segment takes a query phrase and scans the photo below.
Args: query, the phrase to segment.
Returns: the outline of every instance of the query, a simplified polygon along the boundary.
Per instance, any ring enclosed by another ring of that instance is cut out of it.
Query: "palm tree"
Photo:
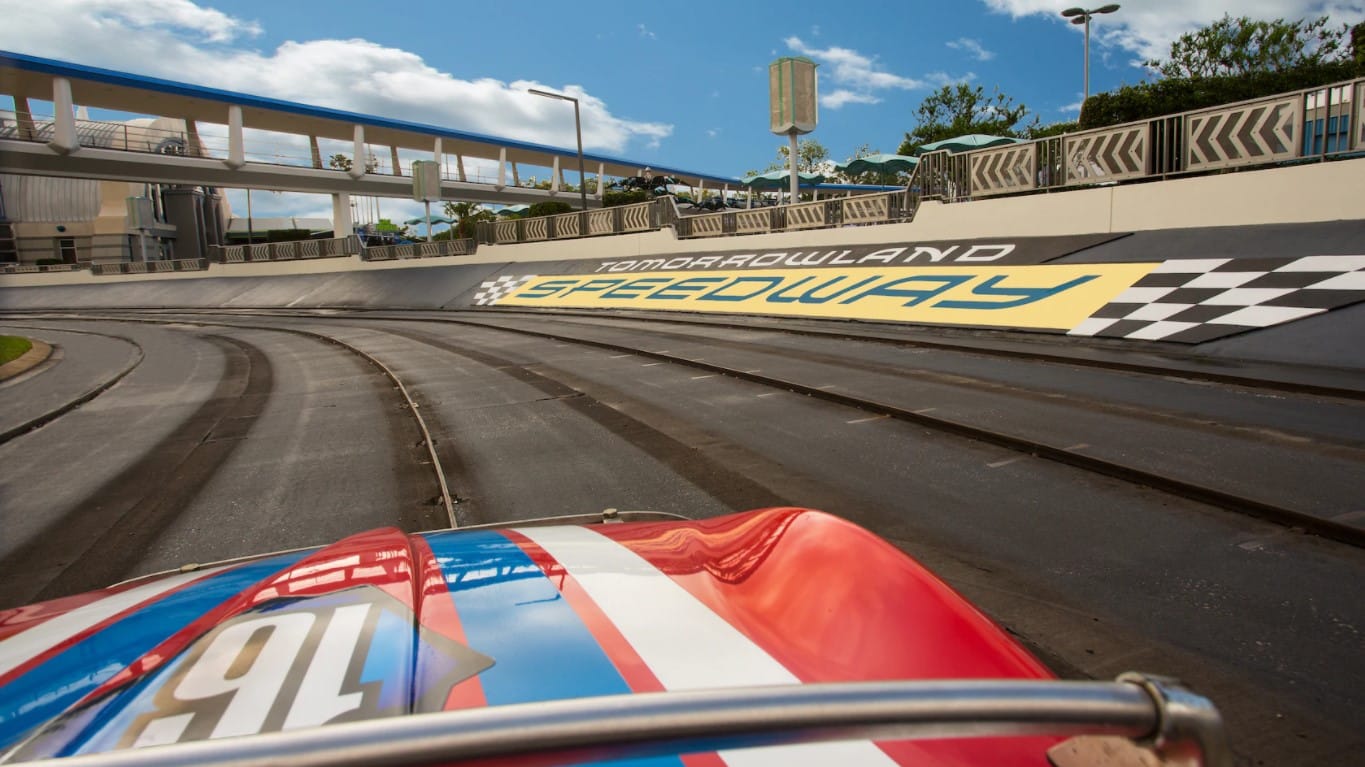
[[[447,202],[443,205],[445,216],[457,220],[455,227],[456,236],[460,238],[471,238],[475,236],[476,224],[481,221],[491,221],[496,219],[496,215],[490,211],[486,210],[481,204],[472,202]]]

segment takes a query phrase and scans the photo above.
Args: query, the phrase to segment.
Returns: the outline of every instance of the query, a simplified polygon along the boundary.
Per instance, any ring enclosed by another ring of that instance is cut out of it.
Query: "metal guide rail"
[[[962,681],[872,682],[759,687],[607,696],[436,713],[331,725],[283,732],[30,762],[64,767],[192,764],[221,766],[269,763],[299,765],[422,765],[495,758],[533,759],[537,763],[568,763],[843,740],[872,739],[888,740],[1039,735],[1072,736],[1120,736],[1171,764],[1231,767],[1232,759],[1217,710],[1206,700],[1163,678],[1125,673],[1114,682]]]

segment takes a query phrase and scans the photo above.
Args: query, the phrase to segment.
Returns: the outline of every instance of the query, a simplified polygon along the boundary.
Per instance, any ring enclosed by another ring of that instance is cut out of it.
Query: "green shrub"
[[[303,229],[274,229],[266,231],[266,242],[280,242],[304,240],[310,239],[310,234],[309,230]]]
[[[603,199],[603,207],[607,207],[627,205],[650,201],[653,197],[649,191],[645,190],[632,190],[630,191],[609,191],[604,194]]]
[[[537,217],[562,214],[574,211],[573,206],[565,202],[556,200],[551,200],[534,203],[526,210],[526,217]]]
[[[1316,87],[1347,80],[1365,73],[1365,67],[1349,60],[1246,75],[1197,78],[1173,78],[1123,87],[1111,92],[1096,94],[1085,101],[1079,122],[1081,129],[1089,129],[1166,116],[1178,113]]]

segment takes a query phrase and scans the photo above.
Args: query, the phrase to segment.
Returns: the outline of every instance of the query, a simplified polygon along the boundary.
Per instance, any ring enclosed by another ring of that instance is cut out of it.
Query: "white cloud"
[[[706,135],[710,138],[714,139],[722,132],[718,129],[706,129]]]
[[[48,0],[44,2],[7,3],[5,23],[0,26],[0,49],[230,90],[563,147],[575,145],[574,126],[569,104],[526,95],[526,88],[541,87],[573,95],[581,100],[584,148],[619,153],[641,143],[653,148],[673,133],[672,124],[631,120],[613,115],[605,103],[578,85],[488,79],[466,80],[428,65],[418,54],[360,39],[287,41],[272,51],[255,50],[232,42],[260,32],[258,25],[185,0],[159,0],[150,3],[131,0]]]
[[[783,40],[789,49],[812,59],[827,68],[820,73],[821,80],[835,86],[833,90],[820,97],[820,103],[828,108],[835,109],[850,103],[875,104],[881,101],[874,91],[887,90],[914,90],[926,87],[927,83],[923,80],[898,75],[882,70],[874,57],[870,57],[851,49],[835,46],[821,49],[810,46],[797,37],[792,36]]]
[[[637,29],[639,36],[649,39],[657,39],[657,35],[648,29],[645,24],[641,23],[637,25]]]
[[[1360,0],[1334,0],[1327,2],[1316,0],[1147,0],[1143,2],[1124,3],[1121,9],[1113,14],[1095,17],[1091,25],[1092,43],[1116,47],[1134,54],[1134,63],[1167,56],[1171,43],[1183,33],[1203,27],[1227,14],[1262,19],[1283,18],[1289,20],[1330,16],[1333,24],[1355,23],[1365,18],[1365,3]],[[1060,11],[1076,4],[1071,0],[982,0],[990,9],[1017,18],[1028,16],[1046,16],[1061,24],[1069,23],[1060,16]]]
[[[970,38],[963,37],[946,43],[947,47],[957,50],[963,51],[979,61],[987,61],[995,58],[995,53],[984,48],[980,41]]]

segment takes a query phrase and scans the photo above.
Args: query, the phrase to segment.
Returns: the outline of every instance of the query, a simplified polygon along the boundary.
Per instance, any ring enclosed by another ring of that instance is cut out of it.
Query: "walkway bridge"
[[[0,173],[351,195],[410,197],[412,161],[435,160],[441,168],[441,199],[510,204],[579,197],[569,191],[565,173],[577,167],[577,151],[169,81],[0,51],[0,94],[13,97],[16,111],[7,119],[0,114]],[[593,202],[600,205],[601,193],[612,179],[641,175],[645,163],[585,152],[585,174],[597,182]],[[701,188],[738,187],[738,179],[657,165],[652,170]],[[75,106],[157,117],[124,123],[76,119]],[[348,231],[349,206],[334,198],[339,230]],[[529,171],[551,182],[548,189],[522,187]],[[53,115],[35,115],[31,102],[51,102]],[[348,163],[328,163],[337,154],[347,155]]]

